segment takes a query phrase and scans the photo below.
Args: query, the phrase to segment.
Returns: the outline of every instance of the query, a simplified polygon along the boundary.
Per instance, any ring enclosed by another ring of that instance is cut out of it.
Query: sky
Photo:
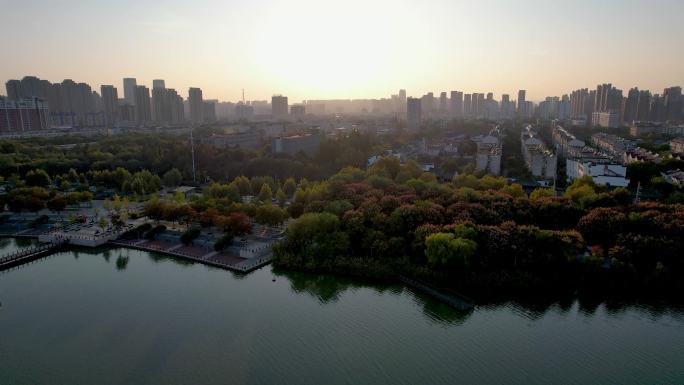
[[[625,91],[634,86],[660,93],[665,86],[684,85],[684,1],[680,0],[229,0],[0,0],[0,53],[0,82],[32,75],[58,83],[65,78],[86,82],[98,91],[101,84],[115,84],[122,98],[124,77],[136,77],[139,83],[151,87],[152,79],[165,79],[167,88],[176,88],[185,98],[189,87],[202,87],[204,99],[239,100],[243,88],[247,100],[265,100],[276,94],[287,95],[292,100],[388,97],[402,88],[411,96],[450,91],[509,93],[515,100],[518,89],[526,89],[528,101],[563,94],[578,88],[593,88],[599,83],[610,82]]]

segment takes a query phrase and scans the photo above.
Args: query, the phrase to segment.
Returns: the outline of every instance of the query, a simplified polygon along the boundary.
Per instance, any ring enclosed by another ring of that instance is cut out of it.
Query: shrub
[[[188,229],[181,235],[180,239],[183,244],[187,245],[189,244],[198,237],[201,233],[201,232],[200,228],[194,227]]]

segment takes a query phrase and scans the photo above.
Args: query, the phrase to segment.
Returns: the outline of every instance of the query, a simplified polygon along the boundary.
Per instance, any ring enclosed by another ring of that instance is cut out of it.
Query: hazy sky
[[[385,97],[403,87],[411,95],[454,90],[516,94],[518,88],[527,88],[529,100],[561,94],[580,87],[593,87],[600,82],[610,82],[625,90],[634,85],[660,93],[664,87],[684,84],[684,0],[345,0],[61,0],[0,0],[0,53],[0,82],[30,74],[55,82],[67,78],[87,82],[99,91],[99,84],[114,84],[122,97],[122,77],[136,77],[139,84],[151,85],[152,79],[161,78],[186,97],[188,86],[202,87],[205,98],[237,101],[244,87],[247,99],[269,99],[272,94],[283,93],[295,102],[303,99]]]

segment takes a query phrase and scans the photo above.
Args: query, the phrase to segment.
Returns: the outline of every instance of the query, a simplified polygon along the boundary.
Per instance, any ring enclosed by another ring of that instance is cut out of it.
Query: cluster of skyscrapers
[[[682,121],[684,107],[681,86],[665,88],[662,94],[653,94],[646,90],[640,90],[636,87],[629,90],[627,96],[623,96],[623,91],[614,87],[610,84],[602,84],[597,86],[596,90],[581,89],[572,92],[570,96],[571,102],[571,110],[573,117],[590,119],[591,124],[608,127],[615,127],[621,123],[630,123],[634,121],[644,121],[663,122],[667,121],[678,122]]]
[[[123,78],[123,98],[114,85],[101,85],[99,94],[86,83],[77,83],[69,79],[59,83],[53,83],[30,75],[20,80],[9,80],[6,84],[7,97],[0,100],[0,131],[7,132],[33,131],[55,127],[113,127],[119,125],[171,125],[188,123],[199,124],[216,121],[215,101],[204,101],[200,88],[190,88],[187,101],[174,89],[166,87],[164,80],[153,80],[152,90],[143,85],[138,85],[135,78]]]
[[[503,94],[500,101],[495,100],[492,93],[479,93],[465,94],[459,91],[451,91],[449,99],[446,92],[442,92],[437,99],[432,92],[417,98],[407,97],[406,110],[408,127],[416,129],[424,120],[447,117],[457,117],[494,120],[510,119],[514,118],[550,120],[555,119],[572,121],[576,125],[590,125],[608,127],[616,127],[624,123],[630,124],[634,121],[681,122],[684,117],[684,102],[681,86],[666,88],[661,95],[636,88],[630,89],[627,96],[623,96],[623,91],[609,84],[598,84],[595,90],[583,89],[575,90],[568,95],[548,97],[536,104],[526,100],[526,90],[519,90],[517,101],[512,101],[509,94]]]
[[[594,89],[579,89],[565,95],[548,97],[538,103],[527,100],[525,90],[519,90],[516,101],[508,94],[502,94],[500,100],[496,100],[493,93],[465,93],[461,91],[442,92],[437,96],[431,92],[419,97],[407,97],[407,92],[403,89],[389,98],[371,99],[309,100],[290,106],[287,96],[274,95],[270,101],[242,101],[236,104],[204,99],[201,88],[190,88],[186,100],[174,88],[167,88],[164,80],[153,80],[151,89],[138,83],[135,78],[123,78],[123,95],[112,85],[101,85],[99,93],[86,84],[67,79],[55,84],[30,75],[20,80],[11,80],[6,83],[7,97],[0,99],[0,132],[32,131],[53,127],[100,127],[199,124],[216,122],[217,118],[250,120],[260,116],[277,119],[293,118],[302,119],[308,114],[317,115],[344,113],[381,116],[392,115],[406,118],[408,129],[420,129],[426,120],[461,118],[497,121],[517,118],[525,120],[531,119],[568,121],[572,125],[614,127],[635,121],[664,122],[682,122],[684,102],[681,86],[667,88],[660,94],[653,94],[649,91],[631,88],[626,95],[610,83],[600,84]]]

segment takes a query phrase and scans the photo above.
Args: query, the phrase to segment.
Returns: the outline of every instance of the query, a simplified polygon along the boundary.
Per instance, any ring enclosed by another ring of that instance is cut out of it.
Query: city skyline
[[[562,4],[534,1],[522,5],[507,1],[467,2],[428,1],[421,3],[379,1],[368,4],[355,0],[343,3],[331,2],[262,0],[249,3],[201,1],[190,4],[172,0],[162,8],[143,2],[52,7],[45,1],[31,0],[4,9],[0,21],[6,31],[23,31],[3,44],[12,57],[0,63],[0,82],[31,75],[54,82],[70,79],[88,83],[96,90],[102,85],[115,85],[123,96],[122,77],[133,77],[150,88],[152,79],[165,79],[168,85],[184,94],[191,87],[202,88],[205,98],[238,102],[244,89],[248,100],[268,100],[274,94],[286,95],[293,101],[312,99],[365,99],[386,97],[401,88],[416,97],[431,92],[458,90],[470,93],[483,91],[514,95],[518,89],[527,89],[527,100],[538,101],[608,81],[625,91],[634,86],[656,92],[682,83],[684,55],[677,48],[684,35],[676,17],[684,12],[683,3],[667,0],[651,2],[627,1],[577,2]]]

